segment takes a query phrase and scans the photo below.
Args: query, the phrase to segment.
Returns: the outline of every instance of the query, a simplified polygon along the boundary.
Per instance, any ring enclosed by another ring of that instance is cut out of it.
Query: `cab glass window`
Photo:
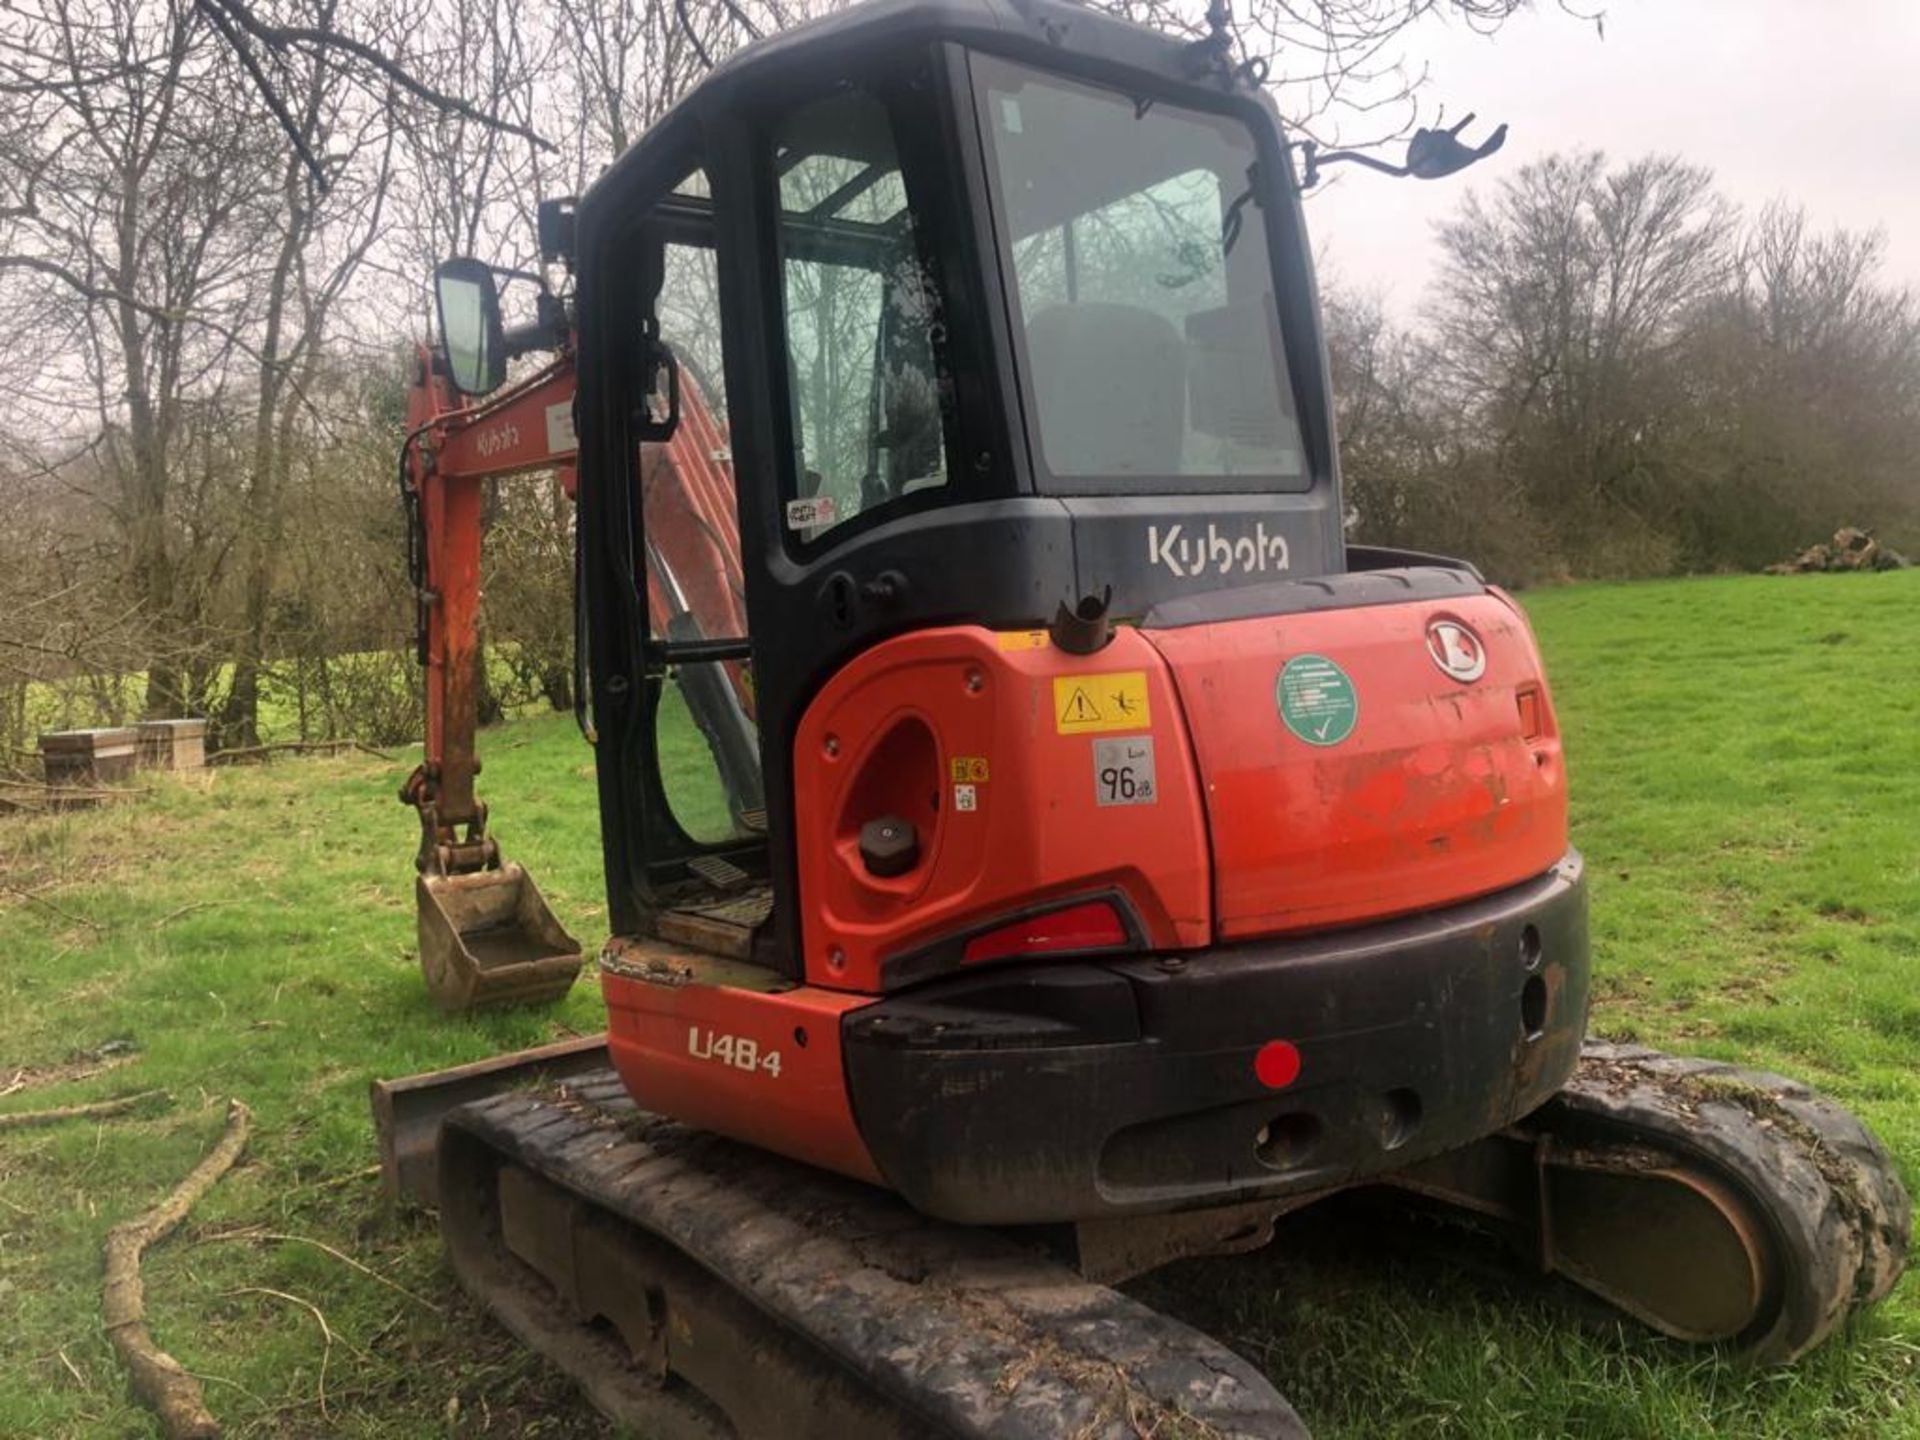
[[[747,635],[745,588],[735,495],[716,264],[710,227],[689,219],[700,212],[679,204],[681,218],[662,247],[662,281],[652,306],[660,338],[673,351],[680,370],[681,424],[670,442],[640,445],[635,476],[643,514],[646,610],[653,641],[684,644],[741,640]],[[663,674],[655,717],[655,755],[662,791],[675,822],[699,844],[718,844],[759,833],[764,823],[751,662],[740,658],[677,662]],[[668,203],[707,200],[704,171],[696,170],[676,187]]]
[[[1058,489],[1301,488],[1305,482],[1303,448],[1284,354],[1265,221],[1255,196],[1256,148],[1251,132],[1236,120],[1072,82],[977,53],[970,60],[989,168],[1002,270],[1008,284],[1034,460],[1043,485]]]
[[[785,528],[801,544],[812,542],[865,514],[947,486],[952,387],[945,374],[945,304],[934,267],[923,258],[922,238],[896,151],[888,107],[868,91],[851,89],[788,113],[774,129],[773,154],[779,204],[779,244],[793,456],[783,499]]]

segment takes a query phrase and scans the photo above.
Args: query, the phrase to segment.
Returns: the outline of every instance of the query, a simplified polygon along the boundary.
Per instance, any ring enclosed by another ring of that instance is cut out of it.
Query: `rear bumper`
[[[1576,1063],[1587,1014],[1589,959],[1582,861],[1571,851],[1547,873],[1494,895],[1422,915],[1311,937],[1253,942],[1172,958],[1014,966],[927,984],[846,1015],[841,1039],[856,1124],[884,1178],[926,1214],[968,1223],[1047,1222],[1186,1208],[1338,1187],[1471,1142],[1516,1120],[1559,1090]],[[1274,1039],[1297,1047],[1298,1078],[1272,1089],[1255,1074],[1255,1055]]]

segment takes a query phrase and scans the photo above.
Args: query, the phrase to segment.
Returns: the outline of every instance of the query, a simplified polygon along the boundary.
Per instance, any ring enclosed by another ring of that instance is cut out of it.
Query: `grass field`
[[[148,1310],[157,1340],[205,1379],[209,1402],[235,1435],[598,1435],[593,1415],[462,1301],[427,1224],[381,1206],[365,1099],[369,1081],[599,1028],[598,994],[586,983],[556,1012],[444,1020],[428,1007],[412,951],[411,818],[392,798],[405,767],[355,755],[159,784],[135,806],[90,814],[0,821],[0,1092],[0,1109],[35,1108],[162,1086],[172,1102],[135,1118],[0,1135],[0,1436],[105,1437],[155,1433],[129,1397],[98,1322],[99,1250],[108,1226],[160,1197],[213,1142],[230,1094],[256,1112],[249,1157],[147,1261]],[[1861,1112],[1920,1181],[1920,571],[1896,575],[1714,580],[1567,589],[1527,597],[1553,674],[1573,770],[1576,839],[1591,860],[1600,1032],[1781,1069],[1815,1081]],[[1758,1375],[1617,1327],[1580,1321],[1556,1296],[1500,1277],[1470,1245],[1436,1255],[1414,1234],[1362,1239],[1350,1221],[1306,1214],[1259,1257],[1186,1263],[1142,1283],[1139,1291],[1263,1363],[1322,1436],[1920,1436],[1920,1284],[1909,1281],[1853,1334],[1787,1373]],[[605,930],[589,753],[559,716],[487,732],[485,785],[500,837],[590,947]]]

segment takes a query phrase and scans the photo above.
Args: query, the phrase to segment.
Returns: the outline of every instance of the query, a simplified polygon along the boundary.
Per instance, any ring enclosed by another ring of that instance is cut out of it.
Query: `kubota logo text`
[[[1222,575],[1285,572],[1289,567],[1289,550],[1285,536],[1268,532],[1263,522],[1256,522],[1251,533],[1223,533],[1217,523],[1209,522],[1204,533],[1185,534],[1183,524],[1174,524],[1164,528],[1151,524],[1148,531],[1149,565],[1162,565],[1180,579],[1210,573]]]
[[[511,422],[504,422],[480,431],[475,440],[475,446],[483,458],[490,458],[519,444],[518,428]]]

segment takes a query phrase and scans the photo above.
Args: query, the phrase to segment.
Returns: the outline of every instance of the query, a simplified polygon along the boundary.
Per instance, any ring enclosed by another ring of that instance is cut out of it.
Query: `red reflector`
[[[1256,1076],[1262,1084],[1271,1089],[1282,1089],[1290,1085],[1298,1078],[1301,1068],[1301,1058],[1296,1046],[1284,1040],[1275,1040],[1264,1044],[1256,1054],[1254,1065]]]
[[[1128,942],[1125,928],[1110,902],[1100,900],[1084,902],[1019,920],[968,940],[963,952],[962,963],[974,963],[1035,954],[1119,947]]]

